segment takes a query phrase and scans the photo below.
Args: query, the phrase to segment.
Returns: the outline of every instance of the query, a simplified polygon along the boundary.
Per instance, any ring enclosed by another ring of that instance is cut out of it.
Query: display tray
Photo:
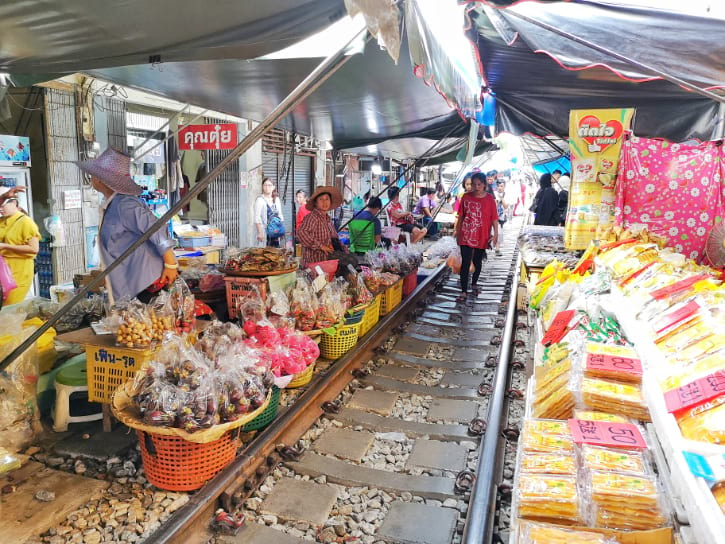
[[[293,267],[288,269],[269,271],[232,271],[222,268],[220,271],[226,275],[241,277],[257,277],[276,276],[286,274],[297,271],[298,267]]]

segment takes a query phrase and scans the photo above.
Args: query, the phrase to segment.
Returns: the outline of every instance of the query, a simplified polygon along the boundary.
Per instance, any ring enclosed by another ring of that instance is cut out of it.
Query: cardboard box
[[[73,286],[77,289],[84,287],[90,283],[94,278],[100,274],[101,270],[93,270],[87,274],[78,274],[74,275],[73,282]],[[105,286],[105,282],[103,282],[89,292],[100,293]]]

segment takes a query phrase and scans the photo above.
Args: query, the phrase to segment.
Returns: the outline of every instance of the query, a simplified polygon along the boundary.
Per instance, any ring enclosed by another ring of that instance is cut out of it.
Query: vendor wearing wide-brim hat
[[[130,157],[109,147],[98,158],[76,163],[81,170],[90,177],[90,185],[105,196],[102,206],[102,218],[99,230],[99,247],[103,265],[108,266],[116,259],[156,222],[156,218],[145,203],[139,198],[141,187],[135,184],[130,175]],[[173,250],[175,243],[169,238],[166,228],[157,231],[108,276],[114,298],[135,297],[147,303],[162,286],[172,284],[178,276],[178,266]]]
[[[305,266],[310,263],[328,260],[334,249],[332,241],[339,238],[328,212],[337,208],[342,204],[342,195],[334,186],[317,186],[305,205],[310,212],[303,220],[297,232],[298,238],[302,246],[302,265]]]

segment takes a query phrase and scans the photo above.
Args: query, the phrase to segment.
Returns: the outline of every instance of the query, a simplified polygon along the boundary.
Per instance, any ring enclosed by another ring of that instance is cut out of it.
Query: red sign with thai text
[[[589,370],[595,370],[632,375],[637,376],[642,376],[643,371],[641,361],[637,359],[619,356],[615,356],[607,354],[593,353],[587,353],[586,360],[586,368]]]
[[[650,292],[650,295],[655,299],[660,300],[676,294],[680,292],[688,289],[697,282],[710,278],[711,276],[704,274],[698,274],[673,283],[665,287]]]
[[[218,124],[190,125],[181,129],[178,134],[179,146],[179,150],[224,150],[233,149],[238,144],[238,138],[237,125],[234,123],[222,123]]]
[[[598,446],[605,446],[609,448],[626,448],[647,449],[647,444],[637,426],[630,423],[613,423],[609,421],[590,421],[583,419],[569,419],[569,428],[576,444],[592,444]]]
[[[675,389],[666,392],[664,396],[666,405],[668,412],[674,412],[700,404],[725,393],[725,370],[721,370],[702,378],[694,381]]]
[[[545,346],[557,343],[564,337],[568,326],[575,313],[575,310],[567,310],[558,313],[554,318],[551,324],[541,340],[541,344]]]

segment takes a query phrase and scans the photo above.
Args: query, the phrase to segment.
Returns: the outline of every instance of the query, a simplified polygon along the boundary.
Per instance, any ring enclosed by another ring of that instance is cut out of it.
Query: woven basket
[[[241,431],[246,432],[254,431],[263,429],[275,419],[279,404],[280,394],[280,390],[277,386],[273,386],[272,393],[268,404],[264,411],[248,423],[241,427]]]
[[[322,357],[333,360],[342,357],[348,351],[354,347],[357,342],[359,335],[360,322],[348,325],[343,325],[337,328],[336,333],[333,335],[326,333],[322,335],[320,346],[320,352]]]
[[[160,435],[137,430],[144,470],[147,480],[157,488],[172,491],[190,491],[199,489],[234,460],[239,446],[239,430],[235,429],[227,432],[215,441],[204,443],[189,442],[178,436]]]
[[[289,388],[296,388],[301,387],[308,384],[311,380],[313,376],[315,363],[312,363],[303,371],[297,374],[295,374],[293,378],[286,387]]]

